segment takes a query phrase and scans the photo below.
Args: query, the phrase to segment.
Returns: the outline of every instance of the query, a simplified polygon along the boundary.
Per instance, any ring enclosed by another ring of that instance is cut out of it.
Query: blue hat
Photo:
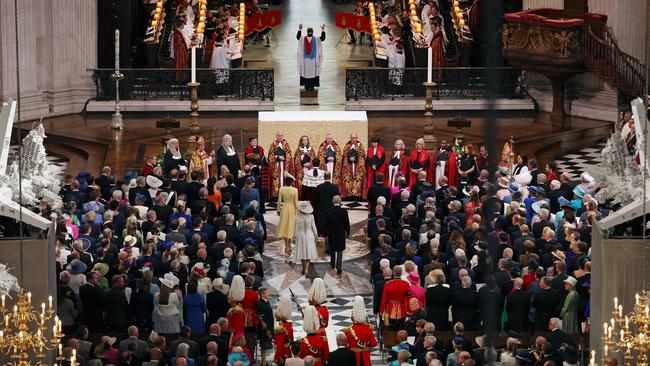
[[[519,187],[520,187],[519,183],[513,181],[508,184],[508,188],[511,192],[515,192],[519,191]]]
[[[171,250],[174,244],[174,242],[172,241],[167,241],[162,244],[164,245],[162,245],[165,250]]]
[[[546,196],[546,191],[544,187],[538,186],[537,188],[536,186],[536,191],[538,194],[542,194],[542,195]]]
[[[532,194],[537,192],[538,190],[536,186],[532,185],[531,185],[527,187],[528,189],[529,194]]]
[[[558,199],[558,203],[561,208],[566,207],[572,207],[571,204],[571,202],[569,200],[562,196],[561,195]]]
[[[453,342],[458,345],[464,346],[465,342],[464,338],[460,336],[454,336],[452,339]]]
[[[539,213],[543,201],[537,201],[532,204],[532,209],[535,213]]]
[[[83,171],[82,171],[77,175],[76,179],[80,181],[85,181],[90,175],[90,173]]]
[[[507,204],[510,204],[512,201],[512,195],[507,195],[503,197],[503,202]]]
[[[513,192],[512,196],[511,194],[511,199],[515,201],[520,201],[522,197],[522,193],[519,191],[515,191],[517,192]]]
[[[70,264],[67,265],[66,270],[71,274],[82,274],[86,271],[87,267],[85,263],[78,259],[73,259]]]
[[[580,186],[576,186],[573,191],[574,195],[582,199],[584,197],[585,193],[584,189]]]

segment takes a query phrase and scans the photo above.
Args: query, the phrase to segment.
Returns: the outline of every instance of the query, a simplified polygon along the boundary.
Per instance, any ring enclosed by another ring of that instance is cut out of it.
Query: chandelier
[[[622,305],[618,304],[618,298],[614,297],[614,308],[609,324],[604,322],[603,331],[603,352],[602,363],[604,365],[610,352],[618,353],[623,355],[624,365],[630,365],[635,364],[641,366],[648,366],[648,352],[650,349],[650,310],[648,300],[648,292],[644,290],[640,296],[637,292],[635,296],[635,304],[632,312],[624,314]],[[592,366],[594,357],[592,353]]]
[[[12,361],[5,365],[18,366],[26,366],[37,365],[48,366],[45,362],[46,352],[58,347],[58,352],[56,360],[60,365],[64,359],[60,342],[63,335],[62,330],[62,322],[55,315],[55,311],[52,307],[52,296],[48,297],[49,306],[47,310],[44,301],[41,305],[40,313],[33,308],[31,302],[31,292],[25,293],[22,288],[18,295],[18,301],[11,311],[5,305],[6,299],[4,293],[0,298],[1,303],[0,311],[3,321],[0,331],[0,354],[9,355]],[[71,364],[75,365],[76,353],[73,349]],[[54,318],[51,326],[46,325],[54,315]]]

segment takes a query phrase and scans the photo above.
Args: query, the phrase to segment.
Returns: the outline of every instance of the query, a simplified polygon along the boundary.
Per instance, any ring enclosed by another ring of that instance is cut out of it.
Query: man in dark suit
[[[191,207],[192,202],[199,199],[199,190],[205,186],[198,181],[199,177],[199,172],[193,171],[190,175],[191,181],[185,185],[185,193],[187,197],[187,201],[186,203],[187,207]]]
[[[317,204],[317,208],[315,211],[315,217],[317,226],[320,234],[325,229],[325,215],[326,211],[333,207],[332,201],[333,197],[339,194],[339,187],[331,182],[331,173],[327,171],[324,174],[325,182],[316,187],[315,193]]]
[[[259,299],[256,305],[256,311],[259,321],[257,331],[257,338],[258,338],[261,351],[261,365],[267,365],[266,358],[268,350],[273,350],[274,330],[274,313],[269,301],[269,289],[262,287],[258,289]]]
[[[87,202],[87,194],[81,191],[80,190],[80,185],[78,181],[74,179],[70,186],[70,192],[66,193],[63,199],[63,202],[66,203],[71,201],[75,201],[77,208],[81,208],[83,204]]]
[[[560,296],[557,290],[551,288],[552,281],[547,277],[543,277],[540,282],[540,292],[536,294],[532,304],[535,308],[535,314],[534,331],[547,331],[549,320],[557,314],[560,301]]]
[[[171,191],[177,192],[176,193],[176,197],[179,197],[178,196],[186,193],[186,182],[181,179],[179,179],[179,170],[177,169],[172,169],[170,172],[171,179],[170,186]]]
[[[342,272],[342,260],[343,252],[345,249],[347,237],[350,235],[350,225],[348,213],[346,210],[341,207],[341,198],[339,195],[335,195],[332,199],[333,207],[328,210],[325,214],[325,232],[328,238],[328,245],[331,257],[330,264],[332,269],[336,267],[337,273],[339,276]]]
[[[143,340],[139,339],[139,329],[133,325],[128,327],[128,338],[123,340],[119,342],[119,348],[120,352],[125,352],[129,347],[130,343],[136,343],[136,348],[135,354],[139,359],[144,359],[148,356],[149,352],[149,346],[147,342]]]
[[[521,255],[525,254],[525,247],[524,243],[527,241],[532,241],[534,244],[535,240],[534,237],[531,236],[529,232],[529,228],[527,224],[524,224],[519,227],[519,231],[521,232],[521,236],[514,240],[513,245],[514,254],[513,258],[518,260]]]
[[[230,193],[232,198],[232,204],[239,206],[240,204],[240,188],[235,185],[234,178],[231,173],[231,175],[226,176],[226,181],[227,185],[221,189],[222,195],[226,193]],[[232,211],[230,212],[234,214]],[[236,171],[235,174],[237,174]]]
[[[230,307],[227,296],[221,290],[223,286],[223,279],[218,278],[213,281],[213,291],[209,292],[206,296],[206,305],[208,312],[208,316],[206,322],[209,324],[216,323],[218,319],[223,317],[225,318]]]
[[[529,325],[530,300],[531,294],[528,292],[523,290],[523,280],[517,277],[514,281],[514,289],[506,298],[506,310],[508,314],[508,329],[521,333],[528,332]]]
[[[191,328],[186,325],[181,327],[180,338],[177,339],[171,342],[169,349],[173,350],[177,350],[178,345],[182,343],[186,343],[189,347],[188,357],[193,358],[191,359],[196,359],[198,355],[198,346],[197,342],[191,339]]]
[[[136,205],[136,198],[142,201],[142,205],[149,207],[152,205],[152,200],[149,191],[145,188],[146,184],[146,180],[144,176],[138,176],[136,179],[136,187],[129,189],[128,198],[130,205],[132,206]]]
[[[111,195],[111,187],[114,183],[114,177],[110,177],[112,172],[110,166],[105,166],[102,170],[102,174],[97,178],[95,180],[95,184],[100,187],[101,195],[103,199],[108,200]]]
[[[79,289],[79,294],[82,306],[82,321],[88,328],[91,333],[100,333],[104,331],[105,325],[102,315],[104,307],[103,298],[103,290],[98,286],[100,279],[99,273],[95,272],[90,272],[87,276],[87,283]]]
[[[436,331],[450,331],[450,325],[448,319],[448,310],[451,305],[452,298],[450,286],[445,286],[445,276],[442,274],[438,274],[435,279],[436,284],[433,286],[429,286],[426,290],[426,305],[427,321],[434,323]]]
[[[327,361],[329,365],[356,365],[357,363],[355,353],[351,350],[347,348],[348,343],[345,333],[339,332],[336,336],[336,340],[338,348],[330,353]]]
[[[117,333],[125,333],[130,321],[129,305],[124,290],[126,285],[125,278],[121,275],[115,275],[112,280],[113,282],[113,287],[106,292],[103,303],[105,307],[105,318],[110,332],[114,334]]]
[[[551,288],[555,289],[560,294],[560,298],[563,299],[566,292],[564,285],[564,281],[569,277],[566,273],[566,262],[562,260],[563,261],[556,261],[555,266],[556,275],[553,279],[551,284]]]
[[[461,278],[461,288],[453,290],[451,294],[452,316],[454,323],[459,322],[463,323],[466,331],[473,331],[477,330],[477,317],[478,295],[475,289],[471,287],[472,282],[470,276],[466,276]]]
[[[557,353],[562,345],[566,344],[573,347],[574,343],[572,337],[568,334],[560,329],[561,327],[561,319],[553,317],[549,320],[548,325],[548,329],[550,332],[545,338],[553,347],[554,353]]]
[[[185,235],[180,232],[179,231],[179,223],[177,219],[175,219],[171,221],[170,226],[171,231],[170,232],[166,234],[166,239],[167,241],[171,241],[175,243],[179,242],[185,244],[187,244],[187,239]]]
[[[199,355],[207,355],[207,346],[209,342],[217,342],[218,348],[217,355],[219,359],[226,360],[228,355],[228,346],[224,338],[221,337],[221,327],[216,323],[212,323],[210,326],[210,334],[200,339],[198,343],[198,349]]]
[[[226,360],[218,357],[219,350],[218,349],[218,344],[214,341],[209,341],[206,346],[207,350],[206,354],[196,358],[196,366],[210,366],[209,358],[213,356],[218,359],[217,360],[216,366],[222,366],[226,365]],[[176,348],[171,348],[174,349]]]
[[[370,213],[375,212],[374,210],[377,204],[377,200],[380,196],[390,200],[390,188],[384,185],[384,174],[380,173],[376,175],[376,183],[368,188],[368,192],[367,196],[370,207]]]
[[[386,227],[391,227],[390,222],[391,218],[384,215],[384,207],[379,205],[375,207],[374,212],[374,216],[371,216],[368,221],[367,228],[367,237],[370,239],[375,238],[379,229],[377,223],[379,219],[383,219],[384,223],[383,228],[385,231]]]

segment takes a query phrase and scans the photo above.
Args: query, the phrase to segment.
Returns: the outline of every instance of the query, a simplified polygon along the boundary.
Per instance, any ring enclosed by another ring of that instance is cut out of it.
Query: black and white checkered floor
[[[602,164],[602,159],[601,152],[607,142],[601,141],[594,146],[585,148],[571,152],[562,156],[556,157],[554,159],[557,164],[558,171],[562,172],[566,172],[570,174],[572,180],[580,180],[580,174],[584,172],[587,167]]]

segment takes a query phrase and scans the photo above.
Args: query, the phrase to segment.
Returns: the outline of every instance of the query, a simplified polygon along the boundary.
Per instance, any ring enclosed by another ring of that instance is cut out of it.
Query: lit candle
[[[427,82],[430,83],[432,82],[432,49],[430,45],[429,45],[427,49],[427,58],[428,56],[427,63]]]
[[[595,365],[595,351],[593,350],[592,349],[591,354],[590,365],[593,366]]]
[[[194,46],[192,47],[191,48],[191,83],[196,83],[196,50]]]
[[[629,319],[627,315],[625,318],[625,329],[628,330],[629,328]]]
[[[5,328],[8,328],[9,326],[9,315],[5,315]]]
[[[615,324],[615,321],[612,317],[610,320],[611,326],[609,327],[614,328]]]
[[[45,304],[43,301],[41,304],[41,316],[44,317],[45,315]]]
[[[32,304],[31,303],[31,296],[32,298],[31,292],[28,292],[27,295],[28,303]]]
[[[58,324],[58,331],[61,332],[62,330],[62,322],[60,319],[57,324]]]
[[[624,332],[622,329],[620,332],[620,336],[621,342],[624,342]]]
[[[623,312],[622,305],[619,305],[618,307],[619,317],[622,317]]]
[[[616,296],[614,299],[614,309],[616,310],[618,307],[618,299]]]
[[[40,341],[42,333],[40,329],[38,329],[37,332],[37,339]]]
[[[647,318],[649,315],[649,308],[646,304],[645,309],[645,317]]]
[[[58,345],[58,355],[61,356],[62,356],[62,345],[60,342]]]
[[[116,71],[119,71],[120,67],[119,61],[120,45],[119,35],[120,35],[119,29],[116,29],[115,32],[115,67]]]
[[[606,323],[604,323],[603,331],[603,335],[606,335],[607,333],[608,328],[608,324]]]
[[[52,296],[48,296],[48,301],[50,310],[52,307]]]
[[[14,305],[13,310],[14,315],[16,315],[18,311],[18,309],[17,305]]]
[[[4,294],[0,296],[2,308],[6,307],[5,306],[5,296]]]
[[[606,358],[608,355],[608,347],[606,344],[604,347],[604,357]]]
[[[613,327],[608,327],[608,338],[611,338],[612,336]]]
[[[639,303],[639,294],[637,294],[639,293],[635,294],[635,304],[638,305]]]

